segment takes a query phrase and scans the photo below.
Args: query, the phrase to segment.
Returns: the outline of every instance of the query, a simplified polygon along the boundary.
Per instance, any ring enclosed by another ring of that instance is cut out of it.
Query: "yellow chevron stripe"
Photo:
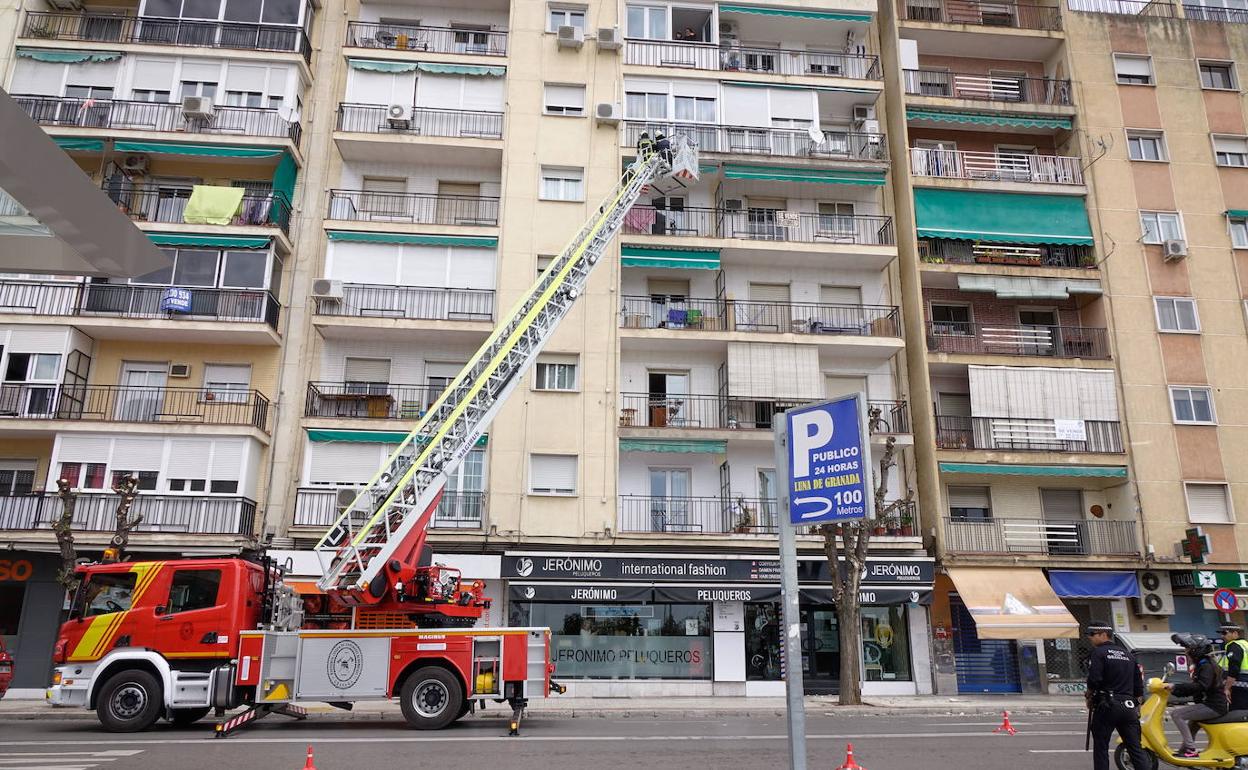
[[[70,660],[84,660],[89,658],[107,628],[114,619],[114,614],[96,616],[90,619],[88,627],[70,655]]]
[[[105,654],[114,641],[118,631],[132,611],[128,609],[120,612],[103,615],[93,619],[92,626],[88,633],[95,631],[95,620],[106,620],[97,634],[93,635],[93,645],[85,650],[85,654],[96,660]],[[136,574],[136,584],[131,596],[131,608],[137,606],[152,583],[159,574],[165,562],[138,562],[131,567],[130,572]],[[86,634],[75,651],[76,655],[86,643]]]

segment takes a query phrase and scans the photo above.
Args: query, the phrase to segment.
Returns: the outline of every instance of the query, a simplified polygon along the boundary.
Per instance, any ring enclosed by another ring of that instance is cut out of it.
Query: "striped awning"
[[[408,433],[403,431],[369,431],[318,429],[307,429],[308,439],[313,442],[335,442],[399,444],[408,437]],[[488,434],[480,437],[474,446],[481,447],[488,446]]]
[[[727,451],[726,441],[718,440],[687,440],[665,439],[621,439],[619,443],[619,452],[646,452],[669,453],[699,453],[723,455]]]
[[[624,245],[621,249],[621,264],[625,267],[644,267],[678,269],[720,269],[720,252],[716,250],[681,249]]]
[[[234,249],[263,249],[269,246],[271,239],[266,237],[251,237],[183,234],[179,233],[154,233],[148,232],[148,237],[156,246],[173,247],[192,247]]]
[[[836,185],[852,185],[883,186],[885,179],[884,171],[861,171],[826,169],[725,164],[723,168],[724,179],[761,180],[814,183]]]
[[[1031,115],[968,113],[911,108],[906,111],[907,120],[919,120],[971,125],[1024,128],[1072,129],[1072,119],[1065,117],[1051,117]]]
[[[113,149],[118,153],[164,154],[188,156],[251,159],[277,158],[286,152],[283,148],[245,147],[224,145],[163,142],[142,142],[116,141]]]
[[[871,14],[820,11],[803,9],[762,7],[731,4],[719,4],[719,13],[734,13],[781,17],[786,17],[825,21],[845,21],[863,23],[869,23],[872,19]]]
[[[1091,478],[1127,478],[1127,468],[1120,466],[1046,465],[1001,464],[993,463],[967,463],[941,462],[938,467],[941,473],[962,474],[989,475],[1035,476]]]
[[[327,232],[328,240],[344,242],[442,246],[481,248],[496,248],[499,240],[494,237],[463,237],[394,233],[384,232],[346,231],[332,230]]]

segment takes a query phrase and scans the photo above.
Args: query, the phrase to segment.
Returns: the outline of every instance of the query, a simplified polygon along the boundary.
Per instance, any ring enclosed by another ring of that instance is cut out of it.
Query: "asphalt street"
[[[292,721],[274,716],[226,739],[213,739],[211,719],[185,729],[164,725],[139,735],[108,735],[90,720],[0,721],[0,770],[220,770],[224,768],[297,769],[303,767],[307,745],[313,746],[317,770],[363,770],[367,768],[504,768],[508,770],[549,770],[553,768],[787,768],[785,722],[779,718],[700,718],[692,714],[687,718],[594,718],[542,717],[526,720],[521,737],[507,737],[504,720],[469,718],[442,732],[413,732],[400,721]],[[985,716],[944,716],[842,717],[812,711],[808,716],[808,747],[811,770],[832,770],[844,762],[846,743],[853,742],[858,763],[867,770],[1058,770],[1091,767],[1091,757],[1083,752],[1084,722],[1078,714],[1020,717],[1015,722],[1019,734],[1010,737],[991,732],[997,723]]]

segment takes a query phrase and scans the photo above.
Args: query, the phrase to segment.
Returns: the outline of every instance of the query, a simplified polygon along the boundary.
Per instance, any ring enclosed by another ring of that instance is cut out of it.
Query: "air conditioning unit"
[[[188,118],[197,118],[204,119],[211,118],[214,113],[214,107],[212,98],[203,96],[188,96],[183,98],[182,103],[182,111],[184,116]]]
[[[601,125],[617,125],[622,118],[622,111],[621,106],[617,103],[607,103],[605,102],[596,104],[595,113],[597,123]]]
[[[579,50],[583,46],[584,38],[584,34],[583,30],[577,27],[569,25],[560,25],[557,30],[557,45],[562,48],[570,48]]]
[[[721,41],[734,41],[738,39],[738,27],[735,22],[727,21],[722,21],[719,25],[719,37]]]
[[[617,50],[621,48],[623,44],[619,29],[615,27],[609,28],[599,28],[597,34],[597,45],[600,50]]]
[[[191,364],[187,363],[171,363],[168,376],[171,378],[189,378],[191,373]]]
[[[342,488],[337,490],[336,497],[337,505],[340,510],[345,509],[351,505],[359,495],[360,490],[356,488]]]
[[[725,211],[740,211],[744,209],[744,201],[741,199],[725,199],[723,202]]]
[[[875,119],[876,114],[874,105],[855,105],[853,108],[853,118],[855,122],[860,122]]]
[[[149,157],[146,155],[137,154],[135,155],[127,155],[122,159],[121,168],[127,172],[141,174],[145,174],[149,167]]]
[[[874,119],[864,119],[857,126],[861,133],[878,135],[880,132],[880,125],[878,120]]]
[[[1140,596],[1135,600],[1137,614],[1144,615],[1175,615],[1175,604],[1168,573],[1164,571],[1146,570],[1137,573],[1137,577]]]
[[[341,280],[327,279],[317,279],[313,281],[312,292],[312,297],[322,299],[342,299],[343,295],[343,283]]]
[[[1164,240],[1164,257],[1166,261],[1174,261],[1182,259],[1187,256],[1187,245],[1185,240],[1178,239]]]
[[[52,8],[56,10],[67,11],[78,11],[82,10],[83,6],[80,0],[48,0],[47,4]]]
[[[391,127],[400,128],[410,127],[412,119],[412,106],[404,104],[390,104],[387,109],[387,122]]]

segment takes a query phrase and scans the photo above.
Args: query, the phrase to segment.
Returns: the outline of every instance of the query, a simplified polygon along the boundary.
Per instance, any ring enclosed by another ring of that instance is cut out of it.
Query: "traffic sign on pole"
[[[1215,592],[1214,597],[1214,604],[1218,611],[1225,613],[1231,613],[1237,610],[1238,604],[1238,599],[1235,593],[1231,589],[1222,588]]]
[[[873,498],[865,394],[860,392],[837,399],[808,405],[787,411],[784,416],[790,445],[785,466],[788,470],[787,490],[791,498],[789,521],[798,526],[871,517]]]

